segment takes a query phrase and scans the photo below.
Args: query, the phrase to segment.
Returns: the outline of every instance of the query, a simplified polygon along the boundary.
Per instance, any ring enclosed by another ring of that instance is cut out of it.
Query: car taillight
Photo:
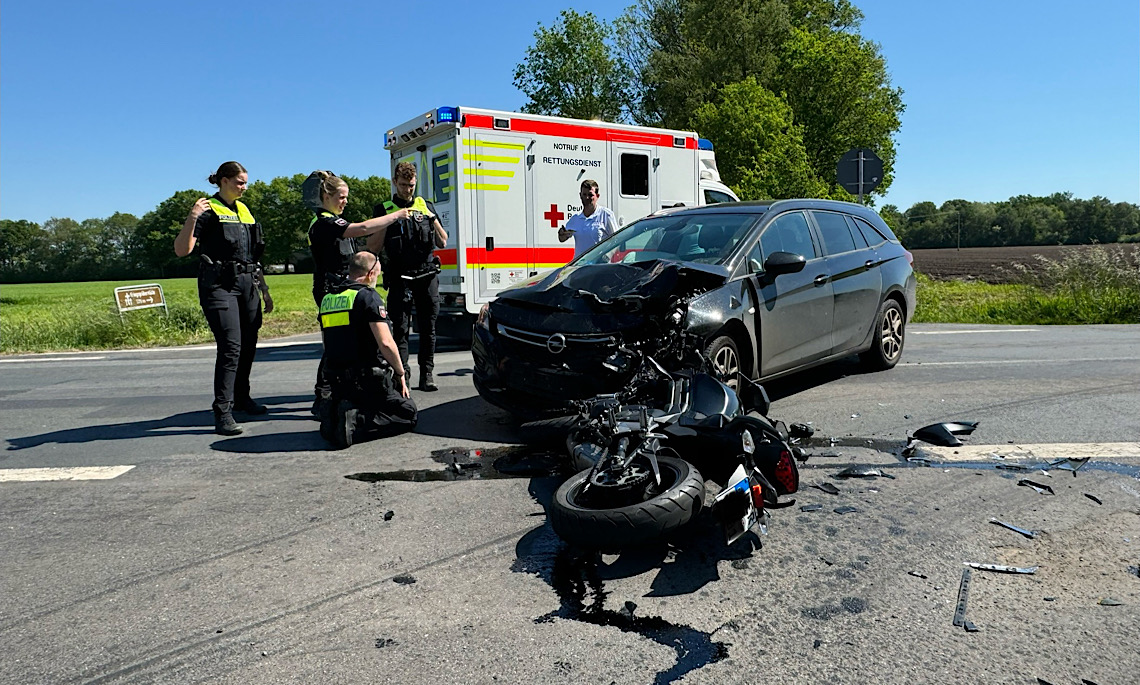
[[[791,453],[787,450],[782,450],[776,465],[775,472],[775,477],[779,484],[784,489],[784,494],[795,493],[798,489],[798,470],[795,466]]]

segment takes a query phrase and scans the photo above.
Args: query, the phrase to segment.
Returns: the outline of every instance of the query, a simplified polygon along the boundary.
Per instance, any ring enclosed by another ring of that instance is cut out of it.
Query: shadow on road
[[[762,384],[770,399],[774,402],[840,379],[847,376],[861,375],[869,372],[860,364],[857,356],[852,356],[840,360],[774,380],[764,381]]]
[[[432,406],[421,411],[415,433],[432,436],[504,443],[519,443],[516,421],[508,413],[489,404],[480,397],[476,396]]]
[[[7,439],[9,450],[21,450],[48,444],[79,444],[99,441],[130,440],[141,438],[213,434],[213,412],[207,410],[180,413],[164,418],[91,426],[53,431],[36,435]],[[299,443],[304,441],[295,432],[276,436],[253,436],[219,441],[213,444],[212,448],[227,451],[256,452],[313,450],[312,446],[300,447]],[[301,409],[284,408],[279,405],[311,402],[311,396],[293,396],[259,397],[269,408],[269,414],[257,417],[237,415],[239,423],[252,424],[264,421],[296,420],[311,421],[307,404]],[[234,449],[229,445],[237,439],[248,444],[242,449]],[[271,441],[287,448],[264,449],[264,445]],[[323,442],[314,430],[317,442]],[[248,449],[256,444],[257,449]]]

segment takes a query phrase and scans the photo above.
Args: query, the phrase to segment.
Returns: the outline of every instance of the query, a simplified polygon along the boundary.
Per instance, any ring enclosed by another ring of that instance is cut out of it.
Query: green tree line
[[[895,137],[904,107],[901,89],[893,86],[879,45],[859,35],[863,14],[850,0],[638,0],[613,22],[600,21],[594,14],[565,9],[550,27],[539,26],[523,61],[515,67],[514,84],[528,97],[524,112],[620,121],[698,132],[713,142],[722,179],[744,200],[818,196],[852,201],[853,197],[836,183],[836,166],[842,154],[855,147],[870,147],[884,162],[884,177],[874,193],[884,195],[893,180]]]
[[[0,220],[0,283],[114,280],[192,276],[197,273],[197,256],[177,258],[172,245],[194,201],[213,193],[200,190],[189,189],[176,192],[141,218],[119,211],[109,217],[87,219],[80,222],[69,218],[51,218],[41,225],[27,220]],[[308,256],[307,230],[313,214],[302,203],[301,186],[306,174],[251,183],[242,199],[262,226],[266,241],[265,263],[286,265],[301,271],[311,269]],[[391,196],[390,180],[374,176],[364,179],[342,176],[349,187],[349,201],[342,216],[351,221],[361,221],[371,216],[371,207]]]
[[[977,247],[1140,242],[1140,205],[1124,202],[1114,203],[1100,195],[1087,200],[1074,198],[1071,193],[1056,193],[1044,197],[1020,195],[1001,202],[975,202],[958,199],[948,201],[939,206],[930,201],[916,203],[903,213],[893,205],[885,205],[879,213],[908,248]]]

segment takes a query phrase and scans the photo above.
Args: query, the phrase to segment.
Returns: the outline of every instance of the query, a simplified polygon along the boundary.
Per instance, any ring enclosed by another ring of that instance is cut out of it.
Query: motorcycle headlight
[[[755,442],[753,437],[749,431],[746,429],[743,430],[741,435],[743,451],[747,454],[753,454],[755,450]]]
[[[477,317],[476,326],[480,327],[486,330],[490,331],[490,324],[489,303],[482,306]]]

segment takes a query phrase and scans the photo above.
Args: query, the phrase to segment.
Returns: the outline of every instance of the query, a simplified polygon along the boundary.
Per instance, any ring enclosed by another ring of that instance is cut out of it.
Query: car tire
[[[741,370],[741,357],[736,342],[729,336],[723,335],[715,338],[707,345],[704,351],[705,356],[711,361],[713,369],[724,381],[730,387],[736,392],[739,382],[737,375]]]
[[[578,496],[590,473],[589,468],[573,476],[556,489],[548,516],[553,529],[563,540],[577,547],[607,551],[616,551],[653,542],[691,521],[701,509],[705,493],[703,478],[697,469],[682,459],[659,456],[658,461],[663,480],[669,484],[661,493],[641,503],[610,509],[598,509],[582,506],[578,501]]]
[[[901,358],[905,340],[905,317],[901,307],[894,299],[888,299],[881,306],[875,320],[871,348],[859,355],[867,369],[877,371],[886,370],[895,366]]]

